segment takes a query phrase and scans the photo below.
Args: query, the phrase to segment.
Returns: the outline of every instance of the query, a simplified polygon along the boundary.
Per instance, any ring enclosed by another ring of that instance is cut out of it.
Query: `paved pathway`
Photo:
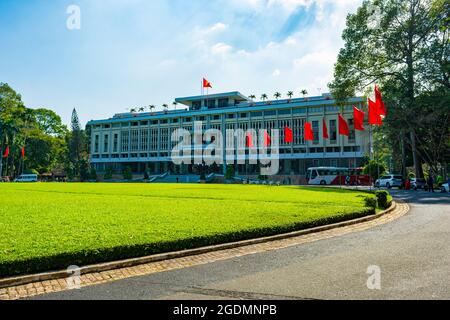
[[[90,285],[78,290],[63,291],[36,296],[37,299],[257,299],[401,299],[450,299],[450,196],[437,193],[394,191],[396,197],[408,201],[412,210],[406,215],[392,221],[344,229],[300,239],[283,240],[277,243],[258,245],[158,263],[99,274],[89,275]],[[367,283],[369,266],[377,266],[381,272],[381,290],[368,290]],[[41,289],[45,292],[59,291],[58,280]],[[124,278],[118,281],[106,282],[108,278]]]

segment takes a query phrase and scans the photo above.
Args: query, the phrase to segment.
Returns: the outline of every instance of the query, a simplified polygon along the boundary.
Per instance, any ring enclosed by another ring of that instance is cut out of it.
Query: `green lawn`
[[[89,184],[5,184],[0,184],[0,277],[9,275],[65,268],[72,264],[79,265],[195,247],[290,231],[362,216],[373,213],[373,209],[365,208],[364,197],[371,196],[366,193],[334,189],[237,185]]]

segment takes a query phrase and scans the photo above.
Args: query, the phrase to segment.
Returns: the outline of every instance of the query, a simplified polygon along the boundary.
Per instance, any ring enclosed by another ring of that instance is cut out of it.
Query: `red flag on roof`
[[[385,105],[383,101],[382,95],[377,85],[375,85],[375,103],[377,104],[378,108],[378,114],[381,116],[386,116],[387,114],[386,106]]]
[[[203,88],[212,88],[212,85],[211,84],[207,79],[203,78]]]
[[[378,126],[382,125],[382,120],[379,111],[379,106],[374,102],[370,99],[368,99],[369,119],[369,124],[372,125],[378,125]]]
[[[3,158],[7,158],[9,156],[9,152],[10,152],[9,146],[7,146],[3,155]]]
[[[343,118],[341,114],[339,114],[339,133],[340,135],[349,136],[349,127],[347,121]]]
[[[304,137],[305,141],[313,141],[314,139],[314,133],[312,128],[312,124],[310,122],[306,122],[304,126]]]
[[[293,130],[291,128],[287,127],[286,126],[284,130],[285,136],[285,143],[293,143]]]
[[[329,139],[329,135],[327,126],[325,118],[323,120],[322,132],[323,130],[323,138],[325,139]]]
[[[355,130],[363,131],[365,130],[364,125],[364,121],[365,113],[361,110],[354,106],[354,122]]]

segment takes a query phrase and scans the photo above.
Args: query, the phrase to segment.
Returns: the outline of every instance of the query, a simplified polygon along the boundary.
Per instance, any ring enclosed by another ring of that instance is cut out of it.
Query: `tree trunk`
[[[406,171],[407,165],[406,160],[405,143],[405,134],[403,130],[401,130],[401,139],[400,144],[401,144],[402,162],[402,174],[405,179],[407,176],[407,169]]]

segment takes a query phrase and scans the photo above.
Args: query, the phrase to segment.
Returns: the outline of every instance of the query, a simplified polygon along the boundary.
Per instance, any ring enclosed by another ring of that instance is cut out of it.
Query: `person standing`
[[[434,194],[434,180],[432,175],[430,172],[428,180],[428,190],[429,192],[433,192]]]

